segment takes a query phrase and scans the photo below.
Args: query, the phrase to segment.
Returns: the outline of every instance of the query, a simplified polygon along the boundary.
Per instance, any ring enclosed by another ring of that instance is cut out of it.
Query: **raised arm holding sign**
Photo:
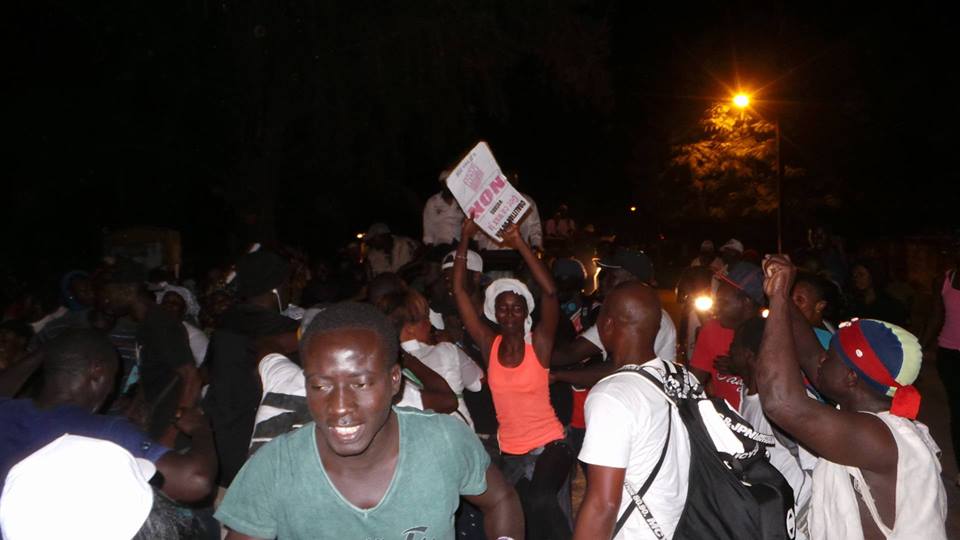
[[[529,203],[510,183],[501,170],[487,144],[481,140],[455,168],[447,179],[447,185],[466,215],[472,217],[483,231],[499,243],[503,241],[502,232],[508,224],[520,222],[530,207]]]

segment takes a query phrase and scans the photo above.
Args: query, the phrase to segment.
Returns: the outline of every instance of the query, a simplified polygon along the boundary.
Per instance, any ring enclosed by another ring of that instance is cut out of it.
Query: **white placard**
[[[508,223],[518,223],[529,209],[530,204],[509,182],[498,165],[488,145],[481,140],[454,169],[447,179],[447,186],[467,216],[472,216],[481,229],[496,241],[501,243],[502,239],[500,234]]]

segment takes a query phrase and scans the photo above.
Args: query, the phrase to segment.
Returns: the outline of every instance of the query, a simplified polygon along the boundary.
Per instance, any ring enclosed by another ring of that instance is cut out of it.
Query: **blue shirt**
[[[18,399],[0,398],[0,467],[0,490],[10,469],[25,457],[67,433],[110,441],[126,449],[134,456],[154,462],[170,450],[153,440],[123,417],[93,414],[75,405],[62,405],[47,409],[39,409],[31,399]]]

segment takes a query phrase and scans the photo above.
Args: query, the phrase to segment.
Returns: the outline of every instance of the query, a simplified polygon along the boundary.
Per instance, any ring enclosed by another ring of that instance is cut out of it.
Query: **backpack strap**
[[[672,412],[668,405],[668,429],[665,441],[658,461],[639,490],[635,492],[626,480],[623,486],[632,499],[616,523],[612,537],[616,537],[619,532],[624,526],[634,510],[639,508],[641,515],[645,520],[658,540],[664,538],[662,531],[642,498],[649,489],[663,465],[669,444],[672,427]],[[634,373],[645,378],[662,391],[662,382],[645,370],[635,365],[626,365],[616,371]],[[673,402],[665,395],[668,402]]]

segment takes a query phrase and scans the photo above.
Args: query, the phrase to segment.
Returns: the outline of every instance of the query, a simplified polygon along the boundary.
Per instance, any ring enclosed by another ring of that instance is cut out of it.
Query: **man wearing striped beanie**
[[[809,537],[815,540],[832,538],[945,539],[946,497],[940,475],[939,450],[924,425],[916,421],[921,399],[913,384],[919,373],[923,353],[915,336],[897,325],[875,320],[855,320],[842,324],[833,338],[829,349],[825,352],[789,295],[797,270],[785,257],[769,257],[764,264],[764,288],[771,305],[760,353],[756,379],[764,414],[821,458],[814,471],[809,516]],[[838,405],[833,407],[808,398],[803,385],[804,372],[820,393]]]

